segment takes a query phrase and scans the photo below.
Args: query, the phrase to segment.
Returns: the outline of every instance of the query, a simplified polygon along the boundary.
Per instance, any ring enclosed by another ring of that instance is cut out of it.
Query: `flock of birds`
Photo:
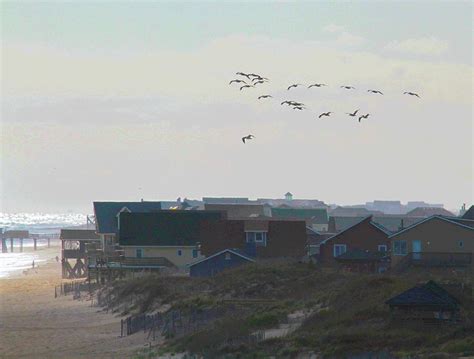
[[[269,82],[269,79],[258,74],[252,73],[237,72],[236,75],[240,76],[241,78],[231,80],[228,85],[238,84],[240,88],[240,91],[250,88],[254,88],[261,84]],[[281,105],[287,105],[294,110],[301,111],[307,109],[306,105],[303,103],[291,100],[286,100],[281,103]],[[351,117],[358,118],[358,122],[369,117],[370,113],[362,114],[359,113],[360,109],[355,110],[354,112],[345,113]],[[329,85],[322,83],[313,83],[306,87],[309,89],[314,87],[321,88]],[[295,83],[287,87],[287,92],[294,88],[307,86],[299,83]],[[250,133],[249,135],[242,137],[242,142],[245,144],[247,140],[251,140],[256,137]],[[420,98],[419,94],[411,91],[406,91],[402,94]],[[324,117],[330,117],[333,112],[330,111],[319,114],[318,118],[320,119]],[[367,92],[379,95],[384,95],[382,91],[373,89],[368,89]],[[273,98],[273,96],[268,94],[264,94],[257,97],[258,100]],[[355,90],[355,86],[343,85],[339,87],[346,90]],[[244,76],[247,80],[243,80]]]

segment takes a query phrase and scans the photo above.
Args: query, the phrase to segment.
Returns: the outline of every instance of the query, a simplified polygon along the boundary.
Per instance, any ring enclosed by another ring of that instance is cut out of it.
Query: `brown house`
[[[202,240],[200,249],[202,254],[208,256],[228,248],[235,248],[254,256],[258,258],[302,258],[306,253],[306,226],[304,221],[278,220],[222,220],[215,222],[203,222],[201,228]]]
[[[391,254],[391,261],[392,267],[404,265],[427,266],[445,266],[460,267],[471,266],[473,261],[474,243],[474,221],[462,219],[455,217],[447,217],[435,215],[430,217],[392,235],[389,238],[391,242],[392,249]]]
[[[357,257],[362,260],[360,252],[371,253],[384,253],[388,252],[390,242],[388,238],[389,232],[379,225],[372,221],[372,217],[370,216],[365,218],[343,231],[329,238],[321,243],[320,248],[320,263],[327,265],[331,265],[336,264],[336,257],[346,254],[346,258],[352,251],[358,256],[348,256],[353,259]],[[372,262],[374,255],[367,255],[366,258]]]

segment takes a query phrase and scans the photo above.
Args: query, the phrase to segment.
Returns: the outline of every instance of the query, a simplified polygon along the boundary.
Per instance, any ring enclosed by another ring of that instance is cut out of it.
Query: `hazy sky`
[[[1,2],[2,72],[0,198],[2,211],[91,211],[92,200],[151,200],[209,196],[280,197],[289,190],[298,198],[318,198],[328,203],[355,204],[377,199],[422,200],[444,204],[452,210],[473,202],[473,131],[472,2],[437,2],[429,1],[408,2],[240,3],[85,2]],[[272,79],[268,84],[242,91],[228,84],[237,71],[256,72]],[[327,82],[327,88],[285,90],[291,83]],[[298,112],[279,104],[284,98],[305,102],[309,110]],[[344,114],[359,109],[372,115],[361,124]],[[241,136],[253,133],[257,139],[243,146]],[[317,115],[324,111],[334,111],[333,117],[318,121]],[[367,94],[368,88],[382,89],[384,96]],[[401,94],[405,91],[419,92],[421,99]],[[355,85],[356,91],[340,90],[339,85]],[[261,94],[272,94],[274,99],[257,101]]]

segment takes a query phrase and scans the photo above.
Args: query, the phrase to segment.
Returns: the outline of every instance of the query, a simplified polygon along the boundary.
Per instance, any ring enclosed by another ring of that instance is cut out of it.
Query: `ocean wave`
[[[43,213],[8,213],[0,212],[0,228],[9,229],[14,229],[18,230],[23,229],[32,231],[37,230],[56,229],[73,226],[77,226],[85,224],[87,220],[87,215],[74,213],[61,213],[57,214]]]

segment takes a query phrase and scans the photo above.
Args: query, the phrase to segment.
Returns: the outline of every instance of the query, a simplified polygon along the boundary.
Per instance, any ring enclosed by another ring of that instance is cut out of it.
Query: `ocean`
[[[83,214],[75,214],[71,213],[61,214],[29,213],[6,213],[0,212],[0,228],[3,228],[3,233],[7,230],[27,230],[32,234],[39,235],[39,238],[54,235],[58,235],[61,228],[80,226],[85,225],[87,216]],[[37,251],[34,251],[33,239],[27,239],[23,241],[23,252],[20,253],[20,244],[19,240],[14,240],[13,252],[11,252],[10,241],[6,241],[8,253],[4,253],[0,250],[0,278],[6,278],[19,273],[26,269],[31,268],[34,260],[36,266],[59,255],[59,251],[47,250],[47,240],[41,238],[37,244]],[[51,240],[51,246],[56,246],[59,244],[57,240]],[[2,245],[0,241],[0,249]]]

